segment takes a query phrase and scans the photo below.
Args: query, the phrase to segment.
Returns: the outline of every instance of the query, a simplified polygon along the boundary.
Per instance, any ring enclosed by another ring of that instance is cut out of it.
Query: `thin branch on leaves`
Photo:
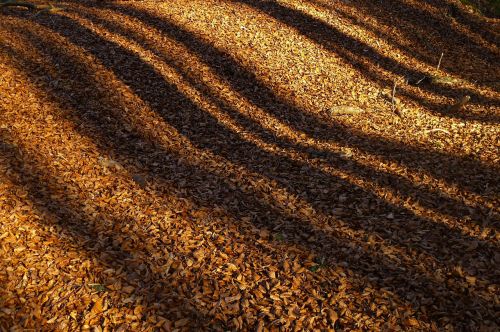
[[[440,57],[439,59],[439,63],[438,61],[437,68],[435,69],[439,70],[440,69],[442,58],[443,60],[444,53],[442,52]]]

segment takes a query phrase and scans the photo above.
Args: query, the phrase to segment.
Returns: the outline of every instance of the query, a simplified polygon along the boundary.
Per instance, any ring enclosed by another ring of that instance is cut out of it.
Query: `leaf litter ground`
[[[21,331],[26,329],[116,331],[187,330],[333,330],[456,330],[497,331],[499,323],[499,81],[498,20],[480,17],[457,2],[441,0],[343,1],[180,0],[173,2],[106,2],[78,1],[57,3],[63,10],[36,14],[18,7],[1,8],[0,37],[0,330]]]

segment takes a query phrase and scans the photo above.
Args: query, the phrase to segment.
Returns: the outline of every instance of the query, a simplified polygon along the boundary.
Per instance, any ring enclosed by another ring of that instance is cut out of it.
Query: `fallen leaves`
[[[470,96],[467,95],[460,98],[450,107],[450,111],[455,111],[453,112],[459,111],[464,108],[466,104],[470,101]]]
[[[99,157],[99,164],[103,167],[107,168],[108,169],[122,170],[123,168],[118,162],[114,160],[109,158]]]
[[[136,184],[137,183],[141,188],[145,188],[147,186],[147,182],[143,175],[136,174],[132,176],[132,178]]]
[[[91,283],[87,285],[92,288],[94,291],[99,292],[103,292],[107,290],[106,286],[101,284],[100,284]]]
[[[115,331],[184,330],[402,330],[494,330],[496,326],[498,243],[498,129],[494,104],[499,95],[485,82],[474,82],[465,75],[484,75],[483,59],[457,59],[456,69],[445,61],[441,74],[417,85],[405,83],[410,72],[419,77],[436,69],[406,24],[426,29],[423,13],[435,15],[428,4],[418,4],[423,12],[414,16],[413,7],[396,1],[393,9],[382,3],[373,11],[369,2],[339,3],[296,1],[262,2],[179,1],[166,4],[147,2],[88,7],[85,3],[69,3],[67,12],[49,17],[32,17],[8,8],[1,12],[0,35],[5,46],[0,51],[0,204],[0,330],[30,329]],[[447,26],[450,42],[428,34],[439,47],[455,47],[456,40],[486,38],[473,34],[468,37]],[[384,25],[381,14],[400,11],[391,27]],[[451,100],[457,100],[455,112],[438,113]],[[384,93],[394,81],[402,82],[395,93]],[[476,48],[492,53],[486,41]]]

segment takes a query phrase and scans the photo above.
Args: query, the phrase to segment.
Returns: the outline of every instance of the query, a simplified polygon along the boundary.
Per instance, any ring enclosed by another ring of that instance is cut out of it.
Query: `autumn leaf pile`
[[[498,331],[500,323],[499,179],[500,115],[499,21],[471,12],[458,1],[446,0],[299,0],[182,0],[126,2],[79,1],[57,2],[61,10],[37,13],[13,6],[0,9],[0,331],[52,330],[65,331],[155,331],[240,330],[263,331]]]

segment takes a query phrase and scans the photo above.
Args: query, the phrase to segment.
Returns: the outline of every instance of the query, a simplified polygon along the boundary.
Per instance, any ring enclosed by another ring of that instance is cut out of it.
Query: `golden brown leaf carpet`
[[[482,17],[453,0],[299,0],[181,0],[173,1],[62,1],[54,4],[64,10],[32,12],[18,7],[0,8],[0,331],[195,331],[199,330],[300,331],[498,331],[500,323],[499,176],[500,92],[499,21]]]

